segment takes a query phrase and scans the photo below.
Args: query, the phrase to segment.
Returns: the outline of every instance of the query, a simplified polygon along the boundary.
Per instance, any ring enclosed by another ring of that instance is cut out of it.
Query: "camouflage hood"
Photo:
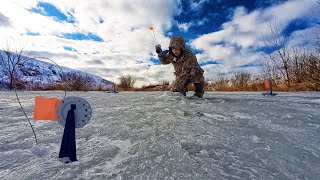
[[[169,47],[172,48],[174,47],[177,48],[184,50],[185,50],[186,46],[185,48],[185,42],[182,36],[173,36],[175,37],[171,37],[173,38],[171,39]]]

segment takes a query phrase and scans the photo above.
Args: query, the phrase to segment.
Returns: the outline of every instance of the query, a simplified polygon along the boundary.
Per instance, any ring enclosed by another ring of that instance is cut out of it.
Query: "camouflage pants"
[[[204,82],[200,83],[193,83],[193,84],[195,88],[195,92],[194,96],[202,97],[204,94]],[[183,89],[182,88],[179,92],[185,96],[186,96],[187,91],[188,92],[187,88],[190,83],[191,85],[191,81],[189,80],[188,80]]]

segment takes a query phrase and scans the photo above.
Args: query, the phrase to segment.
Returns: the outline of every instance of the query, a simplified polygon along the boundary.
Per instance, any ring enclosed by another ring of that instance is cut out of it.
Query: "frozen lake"
[[[13,92],[0,91],[0,179],[150,179],[298,179],[320,179],[320,93],[281,93],[274,97],[263,97],[261,93],[243,92],[218,92],[206,93],[203,99],[186,98],[167,92],[121,92],[117,94],[110,94],[102,92],[79,92],[66,94],[84,98],[91,104],[93,111],[93,117],[85,127],[76,130],[77,148],[78,161],[70,164],[64,164],[59,161],[58,156],[64,128],[56,122],[48,121],[32,121],[41,147],[45,150],[44,156],[40,157],[33,153],[34,139],[31,129],[21,110]],[[18,92],[21,101],[29,117],[33,118],[34,96],[40,96],[63,98],[63,92]]]

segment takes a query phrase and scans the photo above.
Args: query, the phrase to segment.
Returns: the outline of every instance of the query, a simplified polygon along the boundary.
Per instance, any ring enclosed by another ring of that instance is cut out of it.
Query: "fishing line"
[[[154,30],[154,28],[153,27],[149,27],[149,31],[150,30],[153,32],[154,42],[155,45],[159,43],[158,42],[155,35]]]
[[[38,145],[38,141],[35,130],[34,129],[29,117],[28,118],[27,114],[24,109],[21,102],[16,89],[14,89],[17,100],[20,106],[20,108],[23,112],[23,113],[27,120],[31,128],[34,135],[36,145]],[[66,80],[65,80],[63,71],[61,67],[57,63],[50,59],[45,57],[39,57],[37,58],[32,58],[35,59],[45,59],[50,61],[54,63],[59,68],[61,73],[60,75],[62,82],[63,80],[64,85],[65,89],[64,87],[64,99],[66,96]],[[15,78],[13,78],[13,82],[15,86],[16,85]]]
[[[15,88],[14,92],[15,90],[15,94],[21,109],[23,111],[24,115],[28,121],[29,124],[33,132],[36,144],[37,146],[38,144],[38,142],[36,134],[32,124],[31,124],[30,120],[27,115],[21,103],[16,90]]]
[[[157,40],[153,29],[152,33],[153,32],[155,42],[157,42]]]

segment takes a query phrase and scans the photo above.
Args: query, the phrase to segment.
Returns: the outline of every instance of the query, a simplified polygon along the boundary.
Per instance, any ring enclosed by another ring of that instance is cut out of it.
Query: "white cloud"
[[[205,17],[206,18],[201,19],[203,20],[197,21],[192,21],[188,23],[182,23],[176,22],[177,25],[180,31],[187,32],[190,27],[198,26],[202,26],[203,25],[209,20]]]
[[[154,82],[158,79],[173,78],[172,70],[164,74],[168,68],[165,66],[152,66],[149,68],[147,64],[152,64],[149,60],[153,55],[149,53],[154,51],[154,46],[156,43],[165,44],[169,44],[169,39],[163,36],[164,31],[172,26],[172,21],[173,14],[178,13],[177,9],[180,2],[176,0],[164,1],[160,0],[154,1],[150,1],[138,0],[134,2],[122,0],[109,1],[101,0],[89,1],[75,0],[66,2],[65,0],[49,0],[43,1],[51,4],[67,16],[73,16],[75,23],[61,22],[55,20],[55,18],[44,16],[28,11],[33,8],[37,8],[37,0],[22,1],[18,0],[12,0],[8,1],[0,0],[1,6],[3,16],[8,17],[12,26],[0,26],[1,42],[5,42],[8,38],[13,37],[28,44],[28,50],[38,51],[38,56],[48,56],[60,65],[78,69],[82,69],[100,76],[117,81],[120,74],[130,74],[138,78],[137,84],[142,85],[141,77],[145,77],[146,83]],[[63,33],[92,33],[102,38],[105,42],[98,42],[86,40],[78,41],[59,38]],[[66,51],[63,46],[73,47],[77,52]],[[30,36],[26,35],[28,31],[41,34],[38,36]],[[153,32],[148,29],[151,25],[156,29],[154,31],[157,41],[154,40]],[[104,65],[99,64],[98,69],[94,60],[100,60]],[[111,69],[115,69],[112,73],[104,72],[105,69]],[[143,61],[144,65],[138,64],[137,61]],[[148,76],[148,74],[156,74],[159,76]],[[102,18],[103,23],[99,23]]]
[[[200,62],[205,62],[215,60],[220,62],[224,65],[236,68],[249,63],[255,63],[263,60],[265,54],[256,50],[263,45],[263,38],[270,33],[270,23],[276,22],[280,24],[283,29],[293,20],[297,18],[301,18],[308,15],[308,13],[316,4],[316,0],[292,0],[279,5],[274,6],[264,9],[259,9],[249,13],[243,7],[239,7],[234,11],[234,15],[231,21],[227,22],[222,25],[222,30],[203,35],[191,42],[192,47],[202,51],[204,53],[196,55],[198,56]]]
[[[178,28],[182,31],[185,32],[187,32],[191,24],[189,23],[180,23],[182,24],[178,24]]]

